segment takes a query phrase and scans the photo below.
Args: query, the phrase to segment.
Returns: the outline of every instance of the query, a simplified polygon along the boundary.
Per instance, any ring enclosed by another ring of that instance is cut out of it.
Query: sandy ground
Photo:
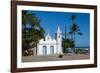
[[[64,55],[63,58],[59,58],[58,55],[44,56],[23,56],[22,58],[22,62],[33,62],[46,61],[55,61],[68,60],[76,60],[89,59],[90,58],[89,54],[69,54],[71,55],[68,54],[66,55]]]

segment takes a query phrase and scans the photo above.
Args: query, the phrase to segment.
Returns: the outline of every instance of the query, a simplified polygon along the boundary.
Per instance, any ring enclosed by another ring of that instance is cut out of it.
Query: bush
[[[63,58],[63,55],[61,54],[57,57],[62,58]]]

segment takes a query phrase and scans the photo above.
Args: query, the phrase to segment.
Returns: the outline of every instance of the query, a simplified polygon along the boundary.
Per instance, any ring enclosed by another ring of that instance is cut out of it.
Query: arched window
[[[50,46],[50,54],[54,54],[54,46]]]
[[[47,47],[45,46],[43,46],[43,55],[47,55]]]

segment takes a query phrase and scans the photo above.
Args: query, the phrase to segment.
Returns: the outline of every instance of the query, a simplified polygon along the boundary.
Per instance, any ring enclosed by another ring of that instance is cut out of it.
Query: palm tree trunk
[[[75,44],[75,32],[74,35],[74,52],[75,54],[75,49],[76,45]]]

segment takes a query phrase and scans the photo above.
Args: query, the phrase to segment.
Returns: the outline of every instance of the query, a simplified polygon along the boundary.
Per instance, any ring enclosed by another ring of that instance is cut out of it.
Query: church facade
[[[55,36],[55,38],[51,38],[51,37],[49,33],[49,31],[47,34],[44,39],[39,40],[39,43],[37,45],[37,55],[51,55],[58,54],[62,54],[62,37],[60,28],[58,25],[57,30]]]

